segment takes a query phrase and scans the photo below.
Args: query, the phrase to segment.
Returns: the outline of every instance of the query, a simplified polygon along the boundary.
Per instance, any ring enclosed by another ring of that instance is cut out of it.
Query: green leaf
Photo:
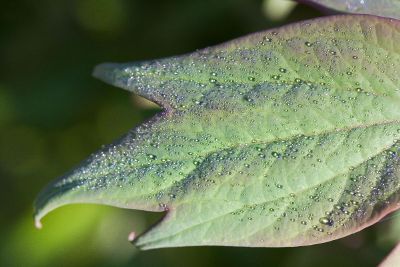
[[[347,13],[366,14],[375,15],[393,18],[400,19],[400,1],[396,0],[297,0],[297,2],[304,3],[308,3],[315,6],[334,10]]]
[[[325,242],[351,234],[374,223],[391,211],[396,209],[399,196],[399,162],[400,108],[399,76],[400,62],[400,26],[398,21],[370,16],[333,16],[299,23],[251,35],[220,45],[182,56],[131,64],[105,64],[97,67],[93,75],[105,81],[138,94],[160,104],[164,110],[158,116],[134,129],[118,141],[96,153],[74,170],[51,184],[41,194],[36,203],[36,222],[56,207],[73,203],[100,203],[119,207],[152,211],[166,211],[165,219],[135,240],[135,244],[143,249],[165,247],[207,245],[252,246],[299,246]]]

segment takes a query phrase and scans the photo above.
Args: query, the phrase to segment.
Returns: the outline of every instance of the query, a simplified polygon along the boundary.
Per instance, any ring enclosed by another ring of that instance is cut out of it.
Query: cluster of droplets
[[[195,196],[243,203],[242,207],[229,213],[240,223],[251,223],[255,225],[261,220],[269,221],[275,231],[283,232],[297,223],[304,233],[311,229],[329,235],[358,219],[363,220],[372,214],[374,207],[383,203],[388,206],[387,200],[397,189],[397,146],[383,153],[370,147],[387,147],[392,145],[399,132],[393,127],[382,127],[382,117],[388,125],[397,119],[396,105],[390,101],[384,102],[388,94],[380,94],[380,88],[392,88],[379,79],[362,80],[379,61],[365,47],[361,47],[350,40],[329,37],[319,40],[315,35],[286,37],[284,32],[273,31],[257,39],[257,45],[194,54],[187,58],[174,58],[167,61],[146,63],[135,67],[125,67],[115,82],[167,106],[167,111],[157,119],[134,130],[118,144],[103,149],[72,175],[56,184],[57,188],[71,188],[76,191],[83,189],[95,193],[117,188],[126,199],[120,201],[129,206],[131,197],[145,198],[149,202],[156,202],[160,210],[167,210],[175,201]],[[329,164],[333,166],[329,177],[320,182],[323,172]],[[374,134],[387,141],[386,143],[373,141]],[[368,132],[367,137],[361,142],[362,131]],[[340,27],[334,26],[333,32],[340,32]],[[336,172],[345,174],[331,177]],[[363,157],[362,163],[356,160]],[[343,161],[340,165],[331,164]],[[327,33],[322,30],[321,36]]]

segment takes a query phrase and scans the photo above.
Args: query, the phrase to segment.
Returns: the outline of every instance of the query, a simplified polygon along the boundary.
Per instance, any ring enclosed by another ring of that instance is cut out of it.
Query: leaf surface
[[[350,13],[363,14],[367,14],[388,17],[393,18],[400,19],[400,1],[396,0],[296,0],[301,3],[306,3],[320,7],[326,8],[342,12]]]
[[[358,231],[378,221],[381,217],[398,208],[399,188],[398,140],[400,133],[400,95],[399,90],[400,44],[400,26],[398,21],[371,16],[347,15],[311,20],[248,36],[186,55],[146,62],[122,64],[104,64],[97,67],[93,75],[109,83],[124,88],[160,104],[164,110],[153,119],[132,130],[118,141],[96,153],[74,170],[49,185],[40,195],[36,203],[36,217],[37,223],[47,213],[60,206],[73,203],[100,203],[119,207],[152,211],[168,211],[162,221],[135,240],[135,244],[144,249],[164,247],[207,245],[252,246],[300,246],[330,241]]]

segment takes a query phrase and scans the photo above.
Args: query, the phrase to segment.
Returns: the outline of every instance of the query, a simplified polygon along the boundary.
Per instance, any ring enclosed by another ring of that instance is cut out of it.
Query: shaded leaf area
[[[36,218],[37,222],[48,212],[65,204],[86,202],[153,211],[167,211],[166,218],[134,242],[143,249],[165,247],[207,245],[254,246],[299,246],[325,242],[348,235],[376,222],[383,216],[397,207],[399,185],[398,178],[398,138],[400,134],[398,78],[400,27],[396,21],[370,16],[336,16],[303,22],[249,36],[183,56],[131,64],[105,64],[96,68],[94,75],[107,82],[134,92],[160,104],[165,109],[158,116],[134,129],[118,141],[96,153],[81,165],[46,188],[38,198]]]
[[[307,3],[319,7],[326,8],[342,12],[350,13],[375,15],[393,18],[400,19],[400,2],[396,0],[297,0],[298,2],[303,3]]]

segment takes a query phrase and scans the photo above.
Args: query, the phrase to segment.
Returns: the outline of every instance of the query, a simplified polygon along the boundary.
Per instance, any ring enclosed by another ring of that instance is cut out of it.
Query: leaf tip
[[[133,231],[131,232],[130,232],[128,236],[128,240],[129,242],[133,242],[134,241],[136,237],[136,233]]]
[[[43,228],[41,227],[43,227],[41,222],[40,219],[35,217],[34,221],[35,227],[39,230]]]
[[[34,220],[36,228],[41,229],[43,224],[41,222],[42,218],[52,211],[62,206],[69,204],[77,202],[69,198],[70,194],[73,193],[78,186],[76,183],[71,183],[66,187],[57,184],[57,180],[44,188],[39,194],[36,199],[34,203]]]
[[[43,217],[45,217],[48,213],[56,208],[57,207],[50,207],[49,203],[47,202],[40,202],[40,196],[36,201],[34,207],[35,208],[34,215],[34,222],[35,228],[40,229],[38,230],[42,229],[43,226],[41,221]]]
[[[96,66],[95,67],[92,73],[93,76],[98,79],[109,84],[114,84],[116,79],[116,76],[117,64],[111,63],[103,63]]]

